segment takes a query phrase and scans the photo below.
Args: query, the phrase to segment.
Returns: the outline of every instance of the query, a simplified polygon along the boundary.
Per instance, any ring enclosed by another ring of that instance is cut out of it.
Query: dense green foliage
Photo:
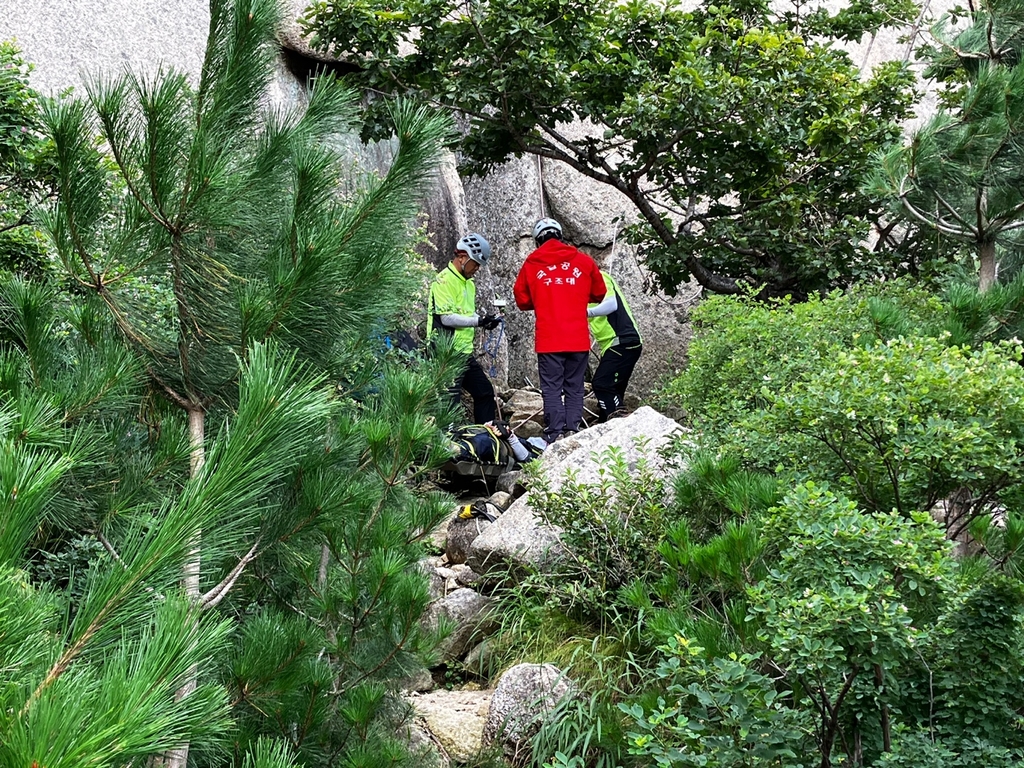
[[[660,396],[664,405],[685,409],[689,422],[708,436],[719,433],[744,415],[765,407],[774,393],[818,369],[836,347],[862,345],[941,324],[947,314],[941,302],[928,291],[899,283],[882,285],[865,285],[849,291],[796,303],[789,300],[767,303],[745,298],[709,297],[692,311],[692,321],[698,334],[688,349],[688,364],[685,374],[668,382]]]
[[[264,114],[262,106],[272,76],[279,9],[273,0],[214,1],[205,68],[198,86],[172,70],[145,79],[129,73],[90,84],[87,98],[49,101],[40,115],[54,150],[59,197],[40,217],[68,290],[3,274],[0,284],[0,429],[3,495],[0,522],[1,763],[15,765],[245,765],[274,768],[296,765],[388,766],[422,764],[397,735],[407,714],[394,695],[398,678],[430,661],[438,634],[419,624],[429,593],[414,564],[422,555],[424,538],[451,508],[447,496],[421,488],[421,475],[441,459],[439,390],[450,373],[444,354],[414,370],[385,351],[377,334],[407,309],[392,300],[419,288],[409,263],[417,205],[450,129],[447,120],[418,107],[395,105],[391,168],[380,177],[350,168],[331,139],[350,128],[355,111],[351,95],[330,78],[319,78],[303,113]]]
[[[901,339],[865,348],[833,352],[814,372],[770,399],[769,407],[740,424],[737,440],[763,466],[777,466],[798,476],[829,478],[867,509],[883,513],[893,509],[906,516],[916,510],[929,510],[946,499],[953,533],[958,533],[976,516],[990,514],[995,506],[1020,490],[1024,457],[1024,378],[1019,345],[987,346],[974,351],[948,346],[936,339]]]
[[[860,191],[870,155],[884,146],[908,106],[903,73],[893,67],[862,83],[828,40],[853,38],[908,9],[857,4],[837,15],[707,5],[686,13],[645,4],[497,4],[452,16],[448,3],[407,3],[383,13],[374,5],[315,5],[311,23],[324,44],[344,39],[353,55],[376,54],[360,78],[381,91],[410,86],[470,117],[462,151],[476,171],[523,151],[559,159],[625,193],[645,223],[633,232],[667,289],[689,275],[735,296],[710,298],[695,310],[688,369],[661,394],[692,428],[663,448],[664,473],[609,449],[597,484],[532,482],[531,506],[562,533],[554,565],[496,590],[504,617],[484,661],[492,671],[520,659],[559,663],[578,686],[532,738],[531,765],[551,768],[1012,766],[1024,762],[1024,430],[1020,275],[988,290],[887,280],[800,301],[751,298],[787,288],[813,292],[875,276],[922,273],[916,254],[868,253],[859,243],[868,223],[883,224],[880,204]],[[441,457],[446,355],[427,361],[384,352],[378,334],[405,310],[392,299],[418,290],[410,256],[416,207],[451,124],[412,103],[374,102],[364,124],[390,138],[391,168],[382,176],[359,174],[331,147],[360,120],[353,96],[328,76],[317,78],[303,113],[264,115],[278,9],[272,0],[214,0],[207,62],[198,85],[174,71],[96,81],[82,98],[38,103],[14,48],[0,48],[4,222],[15,230],[48,193],[40,173],[52,159],[57,197],[39,215],[61,281],[9,259],[0,290],[0,763],[23,766],[135,765],[370,768],[424,764],[401,735],[409,713],[395,692],[404,677],[431,664],[439,633],[420,622],[430,596],[416,564],[450,500],[420,482]],[[945,94],[946,105],[1013,103],[972,70]],[[559,135],[557,123],[577,116],[609,128],[577,141]],[[1005,126],[991,113],[956,134],[965,147]],[[985,6],[954,44],[978,53],[978,26],[1000,9]],[[1016,28],[998,25],[987,41],[1015,53]],[[418,54],[397,55],[411,25],[421,28]]]
[[[524,648],[558,660],[558,639],[575,652],[560,657],[578,680],[609,680],[614,686],[590,695],[618,707],[624,720],[610,728],[607,709],[588,723],[548,725],[534,744],[540,750],[559,744],[565,760],[550,765],[625,765],[813,766],[1010,765],[1024,756],[1020,730],[1022,666],[1020,550],[1024,537],[1021,509],[1019,405],[1024,378],[1017,341],[996,342],[1015,322],[1013,284],[986,294],[955,287],[942,297],[897,284],[837,294],[799,304],[716,296],[697,308],[690,366],[662,393],[667,402],[682,403],[695,430],[667,449],[680,463],[672,481],[625,470],[612,454],[603,458],[609,468],[601,488],[564,483],[556,494],[543,490],[533,499],[544,515],[564,528],[562,542],[569,550],[562,569],[530,579],[509,610],[531,622],[506,624],[507,631],[528,628],[547,637]],[[610,745],[599,733],[629,731]],[[949,327],[970,343],[952,344]],[[588,750],[564,750],[587,739]],[[626,653],[628,665],[610,661]]]
[[[313,45],[361,65],[351,80],[372,93],[411,93],[449,107],[464,117],[470,129],[458,147],[469,171],[484,172],[514,155],[533,154],[559,161],[622,194],[625,221],[640,221],[630,232],[662,288],[671,292],[691,276],[711,292],[738,293],[750,283],[775,295],[804,294],[877,277],[920,271],[923,255],[903,249],[885,218],[885,202],[861,191],[875,154],[900,137],[899,122],[910,114],[912,76],[897,63],[885,64],[864,80],[836,41],[859,40],[863,32],[911,19],[917,10],[905,2],[855,3],[834,14],[804,4],[702,3],[696,9],[650,2],[515,0],[469,4],[428,1],[337,3],[318,0],[306,11]],[[874,227],[884,234],[876,251],[863,245]],[[609,233],[573,233],[587,243],[611,237]],[[593,129],[576,131],[565,128],[574,119]]]
[[[639,704],[621,705],[638,730],[630,733],[630,753],[654,760],[658,766],[704,766],[720,768],[797,765],[802,755],[810,750],[808,713],[792,708],[784,703],[790,692],[777,690],[774,681],[756,670],[757,657],[748,655],[708,657],[704,649],[679,636],[662,649],[666,657],[655,672],[671,702],[659,696],[657,707],[647,712]]]
[[[31,216],[36,207],[53,192],[52,145],[43,135],[40,120],[40,99],[29,83],[30,66],[25,63],[16,47],[10,42],[0,40],[0,269],[38,275],[45,269],[45,246],[41,236],[30,226]]]

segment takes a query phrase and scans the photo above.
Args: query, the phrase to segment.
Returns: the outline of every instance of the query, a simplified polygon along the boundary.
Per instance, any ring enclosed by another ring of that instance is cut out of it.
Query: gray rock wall
[[[143,72],[155,72],[161,63],[195,75],[201,68],[209,22],[209,13],[207,0],[0,0],[0,38],[16,40],[28,61],[35,65],[31,83],[43,93],[55,93],[68,87],[79,87],[95,74],[120,71],[126,64]]]

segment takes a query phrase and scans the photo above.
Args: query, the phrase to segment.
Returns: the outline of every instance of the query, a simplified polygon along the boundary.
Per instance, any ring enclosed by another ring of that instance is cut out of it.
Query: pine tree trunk
[[[996,247],[994,241],[985,241],[978,244],[977,252],[979,261],[979,292],[984,293],[996,284],[996,273],[997,269],[996,254]]]
[[[190,477],[195,478],[201,470],[205,462],[205,412],[200,405],[188,410],[189,420],[190,464]],[[201,534],[197,533],[191,543],[190,557],[183,569],[182,583],[188,597],[198,604],[200,598]],[[168,753],[163,763],[166,768],[186,768],[190,744],[187,743]],[[188,680],[179,688],[175,695],[177,701],[196,691],[198,671],[194,668],[190,671]]]

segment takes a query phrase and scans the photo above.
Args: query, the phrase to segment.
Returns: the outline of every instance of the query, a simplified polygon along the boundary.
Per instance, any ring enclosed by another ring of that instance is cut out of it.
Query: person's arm
[[[448,329],[454,329],[479,326],[480,317],[475,313],[465,314],[459,311],[465,309],[461,305],[459,293],[451,282],[435,282],[431,290],[432,301],[437,322]]]
[[[597,265],[592,259],[591,262],[591,283],[590,287],[591,295],[588,303],[598,303],[602,302],[608,292],[605,282]]]
[[[525,267],[520,270],[513,288],[513,292],[517,307],[521,310],[530,310],[534,309],[528,283]]]
[[[588,308],[587,313],[588,318],[600,317],[610,315],[618,309],[618,304],[616,296],[613,291],[609,291],[602,302],[594,306]]]
[[[480,320],[480,316],[476,314],[470,315],[449,314],[439,315],[439,319],[442,325],[451,328],[478,327]]]

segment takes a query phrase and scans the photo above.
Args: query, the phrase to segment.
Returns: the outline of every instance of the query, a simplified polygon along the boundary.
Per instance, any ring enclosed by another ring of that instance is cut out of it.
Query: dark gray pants
[[[584,386],[584,378],[590,352],[567,352],[565,353],[538,353],[538,372],[543,401],[545,421],[544,438],[550,443],[564,433],[578,430],[583,416]]]
[[[599,423],[605,422],[609,415],[622,408],[625,401],[625,393],[635,366],[642,352],[642,344],[637,343],[630,345],[616,345],[608,348],[601,358],[592,380],[592,387],[599,404]]]

